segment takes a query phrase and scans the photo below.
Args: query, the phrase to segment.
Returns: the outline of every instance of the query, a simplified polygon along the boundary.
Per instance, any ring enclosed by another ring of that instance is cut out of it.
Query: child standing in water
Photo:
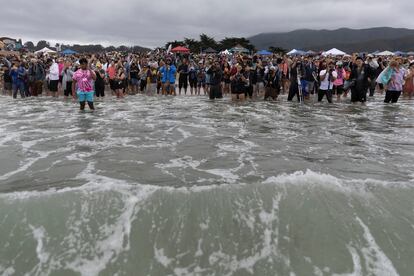
[[[88,105],[91,110],[94,110],[93,100],[94,96],[93,84],[96,79],[96,75],[94,71],[88,68],[88,62],[86,58],[82,58],[79,60],[80,68],[73,75],[72,91],[72,95],[75,99],[75,90],[80,104],[80,110],[84,110],[86,102],[88,102]]]

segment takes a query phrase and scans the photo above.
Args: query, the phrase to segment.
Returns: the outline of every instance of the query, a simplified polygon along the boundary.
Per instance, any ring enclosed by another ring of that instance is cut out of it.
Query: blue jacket
[[[175,84],[176,74],[176,70],[177,70],[175,66],[173,65],[171,65],[169,70],[168,71],[166,65],[165,65],[159,69],[159,71],[162,75],[161,80],[162,83],[164,83],[168,81],[173,84],[174,82]]]

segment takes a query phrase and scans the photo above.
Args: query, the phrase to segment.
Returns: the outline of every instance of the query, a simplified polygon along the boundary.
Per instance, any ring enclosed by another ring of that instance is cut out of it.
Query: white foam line
[[[49,253],[45,251],[44,247],[43,240],[46,236],[46,232],[43,226],[37,227],[37,228],[31,225],[28,226],[31,228],[33,236],[37,243],[36,250],[36,254],[40,262],[40,265],[44,263],[46,263],[49,258],[50,254]]]
[[[366,242],[368,246],[361,249],[363,255],[366,262],[366,268],[372,275],[381,276],[397,276],[399,275],[391,261],[385,254],[381,249],[376,242],[369,229],[358,216],[356,219],[362,228],[363,230],[363,235]]]
[[[245,184],[239,182],[235,184],[235,175],[232,174],[227,176],[228,183],[199,186],[185,187],[160,186],[136,183],[129,183],[125,181],[102,176],[92,173],[93,167],[93,163],[89,163],[86,169],[77,176],[76,179],[87,179],[88,181],[85,185],[60,189],[53,188],[45,191],[23,191],[0,194],[0,198],[3,198],[11,200],[26,199],[33,197],[49,196],[62,193],[72,192],[95,191],[132,191],[144,188],[169,192],[191,193],[195,193],[219,189],[237,189],[245,186]],[[262,184],[270,185],[302,185],[319,186],[344,192],[363,192],[364,185],[368,184],[372,184],[385,187],[395,184],[403,187],[408,186],[412,187],[412,182],[391,182],[369,179],[353,179],[349,180],[341,179],[328,174],[319,173],[308,170],[306,172],[300,171],[289,174],[282,174],[278,176],[272,176],[263,181]],[[194,161],[190,162],[184,158],[184,163],[196,169],[197,162]],[[7,174],[7,176],[3,175],[0,179],[10,177],[11,173],[16,174],[24,169],[21,169]],[[211,170],[210,173],[223,176],[223,175],[223,171]],[[167,165],[180,167],[184,164],[177,161],[177,163]],[[32,160],[30,164],[26,164],[25,167],[29,167],[36,160]],[[208,170],[199,170],[201,171],[208,172]],[[164,165],[157,165],[162,168]],[[224,172],[227,174],[227,169]]]
[[[22,165],[16,170],[9,172],[1,176],[0,175],[0,180],[5,180],[16,174],[26,170],[30,167],[36,162],[42,159],[46,158],[55,151],[52,151],[48,152],[36,152],[41,156],[34,158],[30,158],[29,161]]]

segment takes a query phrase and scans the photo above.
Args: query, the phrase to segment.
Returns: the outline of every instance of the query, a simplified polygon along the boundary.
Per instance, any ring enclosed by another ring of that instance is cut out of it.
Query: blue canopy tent
[[[77,54],[77,52],[73,50],[69,49],[66,49],[62,51],[61,54],[66,55],[70,55]]]
[[[406,53],[401,51],[397,51],[393,53],[397,56],[406,56]]]
[[[264,55],[264,56],[268,55],[272,55],[273,54],[269,51],[265,50],[260,50],[262,51],[258,51],[257,54],[260,55]]]

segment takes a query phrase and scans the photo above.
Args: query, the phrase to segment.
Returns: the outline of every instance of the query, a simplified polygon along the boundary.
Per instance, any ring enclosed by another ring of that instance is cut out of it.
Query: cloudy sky
[[[100,43],[104,45],[140,45],[150,47],[162,46],[168,41],[185,37],[197,38],[200,33],[205,33],[218,39],[228,36],[249,36],[264,32],[283,32],[301,28],[320,29],[333,29],[341,27],[359,28],[383,26],[414,28],[414,21],[411,14],[414,10],[414,0],[408,0],[287,0],[128,0],[72,0],[68,1],[50,0],[0,0],[1,11],[0,22],[0,36],[8,36],[36,42],[41,39],[55,42],[74,43]]]

